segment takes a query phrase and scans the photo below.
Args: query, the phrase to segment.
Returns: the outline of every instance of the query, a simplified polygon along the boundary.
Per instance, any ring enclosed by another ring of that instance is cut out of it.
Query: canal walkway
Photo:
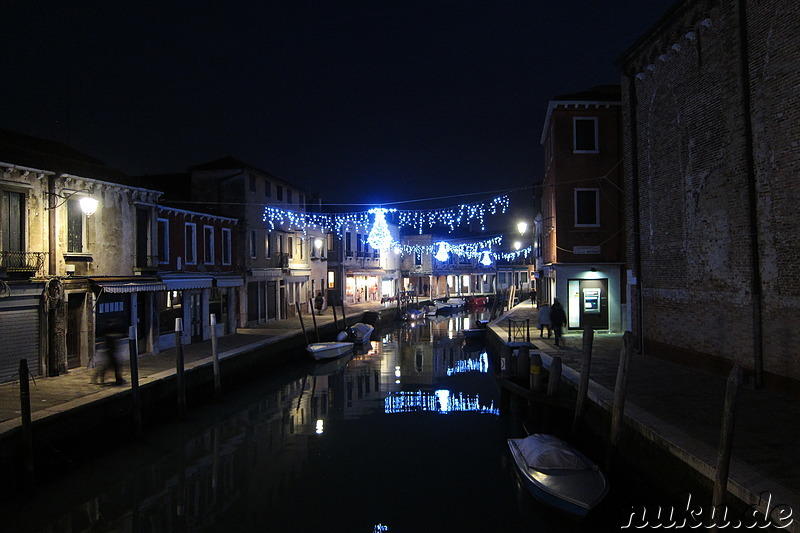
[[[111,384],[102,385],[91,383],[95,368],[83,367],[71,369],[68,373],[53,377],[40,377],[30,380],[30,402],[33,421],[59,414],[120,393],[130,390],[130,367],[127,360],[121,362],[125,383],[121,385]],[[299,335],[302,329],[300,317],[292,317],[239,330],[235,333],[219,337],[217,348],[220,360],[273,344],[286,337]],[[162,350],[159,354],[140,356],[137,360],[138,364],[139,382],[141,386],[175,374],[177,348]],[[18,381],[0,384],[0,440],[7,432],[17,430],[21,424],[20,390]],[[212,351],[210,339],[200,342],[184,345],[184,362],[187,371],[196,366],[210,364]],[[345,310],[348,323],[352,323],[354,317],[370,311],[378,312],[387,308],[379,303],[361,303],[348,305]],[[303,324],[311,342],[315,342],[313,320],[310,315],[302,315]],[[316,316],[317,325],[321,327],[334,321],[333,311],[329,308],[321,315]],[[341,309],[337,308],[337,320],[340,327],[343,323]],[[105,378],[110,382],[114,381],[110,371]]]
[[[625,411],[627,422],[646,438],[688,464],[713,482],[728,375],[719,375],[685,367],[648,354],[632,354],[628,369]],[[773,391],[753,388],[752,383],[745,382],[738,389],[732,460],[729,478],[729,491],[748,504],[758,503],[760,494],[771,494],[773,508],[777,502],[790,505],[796,519],[800,514],[800,420],[800,399]],[[531,341],[541,353],[545,368],[549,368],[553,356],[561,356],[563,368],[562,378],[577,387],[582,359],[582,331],[566,334],[560,346],[556,346],[553,339],[540,338],[537,326],[537,310],[529,300],[520,304],[490,325],[503,342],[507,339],[509,318],[515,322],[530,320]],[[589,398],[606,409],[611,410],[622,343],[622,334],[595,333],[590,370]],[[797,531],[800,524],[797,519],[786,531]]]

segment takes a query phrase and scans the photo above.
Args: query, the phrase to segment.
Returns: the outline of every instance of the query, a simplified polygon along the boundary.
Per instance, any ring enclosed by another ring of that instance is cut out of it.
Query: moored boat
[[[336,342],[322,342],[309,344],[306,349],[316,360],[320,360],[336,358],[347,354],[353,351],[354,347],[354,342]]]
[[[534,434],[522,439],[508,439],[508,444],[521,478],[527,490],[538,500],[551,506],[574,515],[583,516],[599,504],[608,492],[608,481],[596,465],[570,445],[553,435],[545,434]]]
[[[374,330],[373,326],[369,324],[359,322],[348,328],[340,332],[337,336],[337,341],[343,342],[346,341],[362,344],[369,342],[371,335]]]
[[[465,305],[465,300],[461,298],[450,298],[445,301],[439,301],[435,302],[436,308],[437,313],[442,313],[453,312],[463,308]]]

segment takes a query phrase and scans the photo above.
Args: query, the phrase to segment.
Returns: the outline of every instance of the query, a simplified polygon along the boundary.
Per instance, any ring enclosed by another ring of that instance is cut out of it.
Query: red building
[[[538,299],[540,303],[552,303],[556,297],[562,302],[568,317],[568,328],[577,329],[589,325],[598,330],[621,331],[626,323],[625,237],[620,86],[600,86],[584,92],[559,96],[549,103],[541,140],[545,153],[545,175],[540,189],[541,219],[536,220],[538,267]]]

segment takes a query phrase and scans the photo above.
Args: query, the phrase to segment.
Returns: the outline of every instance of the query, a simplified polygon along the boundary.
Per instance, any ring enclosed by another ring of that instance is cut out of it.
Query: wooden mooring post
[[[632,333],[627,330],[623,335],[623,345],[621,349],[617,375],[616,378],[613,402],[611,426],[610,436],[607,459],[607,464],[612,464],[615,457],[621,434],[624,416],[624,411],[627,379],[629,362],[634,348]]]
[[[304,325],[304,321],[301,312],[299,302],[295,302],[296,310],[305,339],[307,345],[310,344],[308,334],[306,330]]]
[[[131,392],[133,407],[133,426],[134,437],[139,441],[142,437],[142,420],[141,403],[139,385],[138,360],[138,354],[137,331],[135,326],[130,326],[128,338],[131,388]]]
[[[572,436],[576,435],[585,410],[586,398],[587,398],[591,363],[591,356],[593,341],[593,329],[589,326],[585,326],[583,332],[583,343],[582,347],[583,357],[580,374],[580,379],[572,430]]]
[[[311,311],[312,320],[317,342],[320,342],[320,336],[319,331],[317,325],[316,316],[313,299],[309,299],[309,307]]]
[[[186,413],[186,390],[184,369],[185,365],[183,339],[183,322],[182,318],[175,318],[175,329],[176,351],[176,374],[177,396],[177,412],[179,417],[184,417]]]
[[[221,380],[219,359],[217,334],[216,327],[216,314],[210,314],[211,341],[213,368],[214,379],[215,399],[218,403],[221,399],[222,394],[221,385]]]
[[[728,477],[732,450],[735,419],[736,403],[738,388],[742,380],[742,370],[740,364],[736,362],[728,377],[724,404],[723,417],[717,456],[716,472],[712,500],[712,506],[717,507],[723,504],[727,490]]]
[[[33,488],[35,477],[32,429],[32,424],[30,394],[29,373],[28,367],[26,359],[20,359],[19,368],[20,398],[21,418],[24,454],[24,463],[28,488]]]

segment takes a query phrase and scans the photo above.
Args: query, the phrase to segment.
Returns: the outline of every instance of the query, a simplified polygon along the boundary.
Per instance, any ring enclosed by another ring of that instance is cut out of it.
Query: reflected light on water
[[[488,354],[485,352],[480,355],[478,359],[465,359],[456,361],[454,366],[447,369],[447,375],[450,376],[460,373],[473,372],[488,373],[489,369]]]
[[[316,421],[316,426],[315,431],[318,435],[323,433],[324,429],[324,422],[321,418]]]
[[[459,393],[455,394],[448,390],[441,389],[434,392],[424,391],[409,392],[405,391],[390,392],[384,403],[384,411],[388,414],[427,411],[443,414],[471,411],[486,414],[499,415],[499,409],[495,408],[493,401],[487,406],[481,405],[479,395],[470,396]]]

